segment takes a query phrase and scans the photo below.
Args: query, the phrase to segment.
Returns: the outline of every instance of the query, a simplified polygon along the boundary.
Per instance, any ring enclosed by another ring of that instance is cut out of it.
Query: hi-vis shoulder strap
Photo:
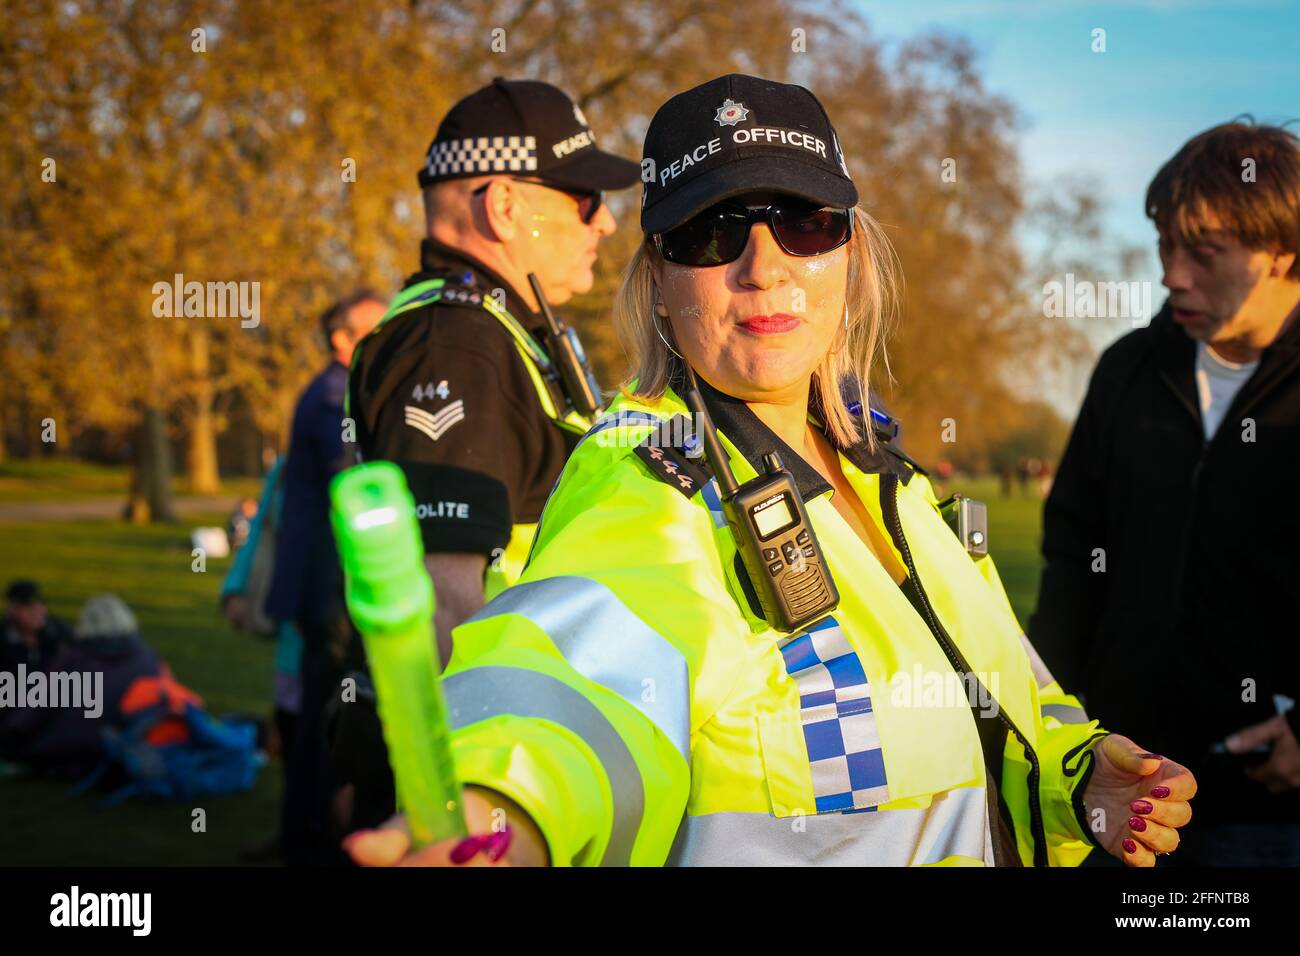
[[[470,288],[448,283],[446,279],[437,278],[418,283],[405,289],[395,297],[376,329],[401,314],[438,302],[482,308],[495,318],[511,336],[529,374],[544,412],[558,426],[577,435],[585,433],[592,423],[572,410],[563,414],[557,406],[546,379],[553,376],[553,363],[547,353],[509,311],[499,305],[494,297]]]

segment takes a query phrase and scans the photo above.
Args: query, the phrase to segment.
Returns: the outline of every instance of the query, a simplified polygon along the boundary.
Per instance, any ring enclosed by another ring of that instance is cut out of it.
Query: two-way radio
[[[552,361],[558,370],[564,390],[574,410],[584,417],[592,417],[602,407],[600,386],[589,364],[575,330],[559,322],[550,307],[537,276],[530,272],[527,277],[548,328],[547,350]]]
[[[763,473],[738,486],[699,390],[693,370],[687,365],[686,403],[702,428],[700,436],[707,459],[718,482],[723,512],[766,621],[776,630],[791,633],[831,612],[839,603],[839,594],[826,563],[794,478],[783,466],[776,451],[763,454]]]

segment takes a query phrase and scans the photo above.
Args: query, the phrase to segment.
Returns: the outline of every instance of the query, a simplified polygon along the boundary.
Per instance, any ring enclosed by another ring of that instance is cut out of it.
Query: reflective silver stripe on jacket
[[[1079,707],[1061,704],[1046,704],[1041,706],[1041,712],[1044,717],[1051,716],[1063,724],[1090,724],[1091,720],[1083,708]]]
[[[907,866],[937,863],[956,855],[977,859],[991,867],[994,861],[985,787],[966,787],[936,795],[930,808],[825,814],[783,818],[764,813],[727,812],[685,817],[667,861],[670,866],[774,866],[789,865],[876,866]]]
[[[636,762],[620,735],[599,709],[581,694],[552,676],[523,668],[499,666],[473,667],[447,676],[441,682],[453,730],[499,715],[544,719],[569,729],[583,740],[599,758],[611,789],[613,805],[613,826],[601,865],[628,865],[634,842],[644,814],[644,785]]]
[[[506,590],[468,620],[476,623],[508,613],[524,617],[549,636],[566,660],[580,674],[614,692],[645,715],[669,739],[689,764],[690,756],[690,689],[688,664],[679,650],[631,611],[608,587],[587,577],[558,576],[516,585]]]
[[[636,410],[623,410],[616,413],[608,414],[595,422],[578,443],[579,446],[593,436],[610,428],[622,426],[651,425],[657,425],[667,419],[653,414]]]

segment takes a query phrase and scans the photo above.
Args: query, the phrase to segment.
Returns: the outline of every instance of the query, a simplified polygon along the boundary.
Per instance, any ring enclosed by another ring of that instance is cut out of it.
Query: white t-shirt
[[[1238,391],[1254,373],[1258,366],[1258,361],[1240,364],[1227,361],[1203,342],[1198,342],[1195,369],[1195,377],[1206,440],[1213,437]]]

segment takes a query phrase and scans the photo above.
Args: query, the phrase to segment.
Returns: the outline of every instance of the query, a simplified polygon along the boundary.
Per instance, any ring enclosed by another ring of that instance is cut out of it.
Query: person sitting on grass
[[[31,668],[44,669],[62,646],[71,636],[71,631],[65,622],[49,614],[38,584],[31,580],[14,580],[6,590],[7,606],[2,635],[0,639],[0,670],[13,672],[20,662]]]

